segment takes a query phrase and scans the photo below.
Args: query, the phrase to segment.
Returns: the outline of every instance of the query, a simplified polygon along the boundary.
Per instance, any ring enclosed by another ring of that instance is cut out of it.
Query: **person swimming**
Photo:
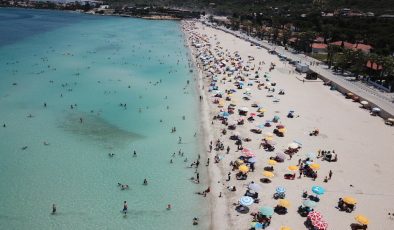
[[[52,215],[56,214],[57,209],[55,204],[53,204],[52,207]]]
[[[145,178],[143,182],[143,185],[148,185],[148,182],[146,178]]]
[[[127,214],[128,206],[127,201],[124,201],[123,209],[123,213],[126,215]]]

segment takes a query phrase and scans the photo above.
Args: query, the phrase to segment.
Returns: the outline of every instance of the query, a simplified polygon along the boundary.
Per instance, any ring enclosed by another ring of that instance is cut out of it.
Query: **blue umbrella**
[[[317,195],[323,195],[325,193],[325,189],[323,187],[319,186],[313,186],[312,188],[312,192],[316,194]]]
[[[254,163],[258,160],[254,157],[250,158],[248,160],[249,163]]]
[[[217,115],[224,117],[228,117],[230,114],[229,113],[224,111],[225,112],[221,112]]]
[[[263,227],[264,226],[260,223],[255,223],[257,224],[253,227],[256,229],[262,229]]]
[[[257,128],[262,129],[266,126],[263,124],[261,124],[257,126]]]
[[[248,196],[243,196],[242,198],[241,196],[239,203],[240,201],[240,204],[244,206],[248,206],[254,203],[254,202],[253,198],[252,198]]]
[[[279,116],[275,115],[274,118],[274,120],[279,120],[281,118]]]
[[[284,187],[280,186],[276,188],[276,192],[279,193],[285,193],[286,189]]]
[[[275,210],[271,207],[267,206],[264,206],[260,208],[259,211],[262,215],[269,217],[273,215],[274,211]]]
[[[303,206],[311,208],[313,208],[318,204],[316,202],[308,199],[303,201]]]

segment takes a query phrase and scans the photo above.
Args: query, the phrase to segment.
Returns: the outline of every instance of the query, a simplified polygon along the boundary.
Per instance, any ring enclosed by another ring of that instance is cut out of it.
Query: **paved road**
[[[367,85],[365,83],[358,81],[352,81],[346,80],[343,76],[339,75],[335,75],[326,65],[310,65],[309,67],[310,69],[349,91],[353,92],[355,94],[376,105],[382,109],[390,114],[394,118],[394,93],[388,93],[382,92],[377,89]],[[295,54],[284,49],[284,47],[271,44],[265,41],[250,37],[238,31],[234,31],[223,27],[219,27],[215,26],[215,28],[219,29],[232,34],[243,39],[256,43],[269,50],[274,50],[279,53],[296,61],[300,61],[309,65],[312,62],[321,62],[306,55],[300,54]],[[205,23],[208,25],[210,23]]]

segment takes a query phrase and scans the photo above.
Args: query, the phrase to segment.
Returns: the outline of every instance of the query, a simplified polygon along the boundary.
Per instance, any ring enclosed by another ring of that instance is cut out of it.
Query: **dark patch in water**
[[[109,150],[117,146],[129,143],[138,139],[144,138],[142,135],[127,131],[120,128],[110,123],[106,120],[98,116],[93,115],[81,114],[69,114],[60,125],[59,127],[70,133],[80,136],[105,145]],[[81,124],[80,120],[81,116],[83,118],[83,122]]]

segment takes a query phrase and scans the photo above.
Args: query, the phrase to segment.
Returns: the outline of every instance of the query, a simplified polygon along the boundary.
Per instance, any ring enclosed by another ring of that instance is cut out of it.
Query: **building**
[[[311,47],[312,49],[312,53],[318,54],[327,53],[327,44],[321,43],[312,43]]]

